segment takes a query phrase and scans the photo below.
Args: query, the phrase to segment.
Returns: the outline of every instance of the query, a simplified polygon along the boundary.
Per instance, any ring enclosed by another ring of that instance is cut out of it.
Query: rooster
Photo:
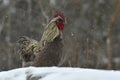
[[[53,19],[50,22],[47,26],[46,26],[41,39],[40,41],[37,41],[33,39],[27,37],[23,37],[18,40],[18,42],[20,46],[19,52],[21,56],[22,61],[22,65],[23,67],[26,66],[58,66],[60,62],[63,50],[62,34],[63,29],[64,31],[65,18],[63,14],[64,13],[58,12],[56,12]]]
[[[40,51],[38,55],[36,57],[34,61],[34,66],[58,66],[58,64],[60,61],[62,55],[63,47],[62,36],[62,32],[64,29],[65,18],[63,14],[59,12],[57,12],[54,16],[54,17],[46,27],[43,33],[43,35],[40,42],[43,49],[41,50]]]

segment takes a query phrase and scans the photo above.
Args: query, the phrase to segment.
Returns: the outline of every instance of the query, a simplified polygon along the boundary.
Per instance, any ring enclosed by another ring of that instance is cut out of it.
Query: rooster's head
[[[56,12],[54,16],[54,18],[59,17],[61,17],[56,21],[57,27],[58,25],[59,30],[63,30],[64,28],[65,21],[65,17],[63,13],[59,12]]]

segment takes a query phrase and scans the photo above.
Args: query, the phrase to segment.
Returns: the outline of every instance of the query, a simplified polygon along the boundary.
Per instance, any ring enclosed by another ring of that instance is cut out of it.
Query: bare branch
[[[109,59],[108,62],[109,60],[108,65],[108,69],[112,69],[112,62],[113,64],[112,55],[112,50],[113,52],[112,44],[112,40],[113,40],[112,36],[113,32],[113,28],[115,27],[116,23],[116,19],[120,10],[120,1],[118,0],[116,2],[116,6],[114,8],[113,14],[111,15],[110,26],[108,30],[108,34],[107,43],[107,47],[108,59]]]

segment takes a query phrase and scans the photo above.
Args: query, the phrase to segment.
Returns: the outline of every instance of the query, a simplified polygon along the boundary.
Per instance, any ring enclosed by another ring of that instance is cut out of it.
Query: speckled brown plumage
[[[39,42],[35,40],[25,36],[23,36],[19,38],[18,43],[19,47],[18,45],[19,49],[18,47],[18,53],[20,56],[21,61],[22,59],[22,67],[24,67],[31,66],[35,58],[37,52],[38,54],[39,50]]]

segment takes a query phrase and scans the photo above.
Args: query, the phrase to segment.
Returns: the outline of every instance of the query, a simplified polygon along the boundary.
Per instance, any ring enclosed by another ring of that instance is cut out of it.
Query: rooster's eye
[[[58,19],[58,22],[63,22],[63,20],[62,19]]]

